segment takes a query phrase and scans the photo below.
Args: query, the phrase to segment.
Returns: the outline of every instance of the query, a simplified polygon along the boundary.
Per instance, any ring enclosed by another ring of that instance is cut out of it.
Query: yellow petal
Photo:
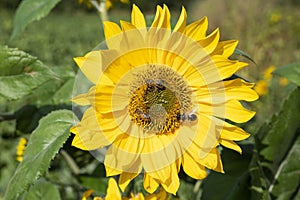
[[[116,35],[121,33],[121,29],[120,29],[119,25],[113,22],[107,21],[105,21],[103,22],[104,26],[104,30],[105,38],[108,39]]]
[[[104,114],[118,111],[123,110],[128,106],[128,98],[125,92],[126,91],[120,91],[115,87],[111,86],[107,86],[98,84],[96,89],[96,93],[94,99],[93,105],[97,111],[98,112]],[[118,93],[115,93],[115,88]]]
[[[233,54],[234,50],[235,50],[238,43],[238,41],[236,40],[229,40],[225,41],[219,42],[215,50],[214,51],[211,55],[221,55],[225,57],[226,58],[227,58]]]
[[[170,166],[171,165],[167,166],[162,169],[156,169],[156,171],[147,171],[145,170],[149,175],[160,182],[166,182],[169,177],[171,174],[171,170]],[[142,160],[143,166],[145,165],[143,164],[147,162],[145,161],[151,161],[149,158],[148,160]],[[157,160],[152,160],[152,161],[153,162],[157,162]],[[155,167],[152,168],[155,169]]]
[[[200,113],[198,116],[197,133],[190,146],[188,150],[190,152],[199,152],[198,155],[194,155],[194,157],[199,157],[199,153],[201,158],[205,156],[214,148],[218,145],[219,132],[216,129],[216,124],[221,122],[215,120],[215,118],[211,116],[206,116]],[[201,108],[202,107],[198,108],[201,109]]]
[[[171,18],[170,13],[168,8],[164,3],[162,12],[158,25],[159,28],[165,28],[169,29],[171,28],[170,19]]]
[[[79,57],[73,58],[76,64],[80,67],[82,66],[88,55],[89,54],[91,53],[86,54],[84,57]]]
[[[254,101],[258,99],[259,97],[255,91],[252,88],[254,84],[248,83],[241,79],[234,79],[236,80],[225,81],[223,82],[224,84],[226,96],[226,99],[229,100],[233,99],[249,101]]]
[[[253,118],[256,112],[252,111],[249,110],[243,107],[242,105],[239,101],[231,100],[233,101],[229,101],[225,104],[226,108],[226,113],[225,118],[226,118],[232,121],[239,123],[243,123],[248,121],[252,118]]]
[[[136,58],[135,56],[144,56],[143,54],[141,55],[137,55],[135,54],[142,51],[145,55],[145,51],[146,45],[144,39],[145,36],[143,36],[141,30],[135,28],[135,26],[130,23],[122,21],[121,22],[122,28],[124,31],[122,39],[120,45],[120,53],[123,58],[119,60],[121,61],[130,62],[131,59],[135,59]],[[137,67],[137,65],[132,65],[132,67]],[[139,58],[144,60],[146,58]],[[121,62],[120,64],[124,66]],[[124,55],[124,54],[128,54],[129,55]],[[134,56],[131,55],[133,54]]]
[[[99,51],[94,51],[90,52],[83,57],[74,58],[75,61],[80,68],[81,70],[84,74],[92,83],[96,84],[101,76],[102,72],[101,66],[102,60],[101,52]]]
[[[93,108],[88,108],[85,112],[81,121],[76,127],[72,127],[70,131],[75,134],[75,136],[72,142],[72,145],[84,150],[94,150],[108,145],[112,143],[118,135],[123,133],[118,129],[114,130],[110,130],[109,132],[105,132],[105,134],[99,125],[96,114]]]
[[[157,27],[160,19],[161,17],[162,9],[158,4],[157,7],[155,17],[152,23],[151,28]]]
[[[72,102],[73,102],[79,105],[84,106],[90,105],[90,101],[86,98],[86,94],[79,94],[81,95],[77,95],[77,96],[72,98]]]
[[[134,26],[141,29],[144,28],[146,28],[146,22],[143,14],[138,7],[134,4],[133,5],[131,16],[131,21]]]
[[[122,31],[121,30],[119,26],[115,23],[107,21],[105,21],[103,22],[104,28],[104,33],[106,40],[107,45],[109,48],[110,49],[117,49],[119,47],[120,43],[121,37],[120,35]]]
[[[122,171],[114,169],[115,168],[110,168],[109,166],[105,165],[106,174],[107,178],[109,176],[114,176],[118,175],[122,173]]]
[[[85,191],[83,195],[81,200],[87,200],[88,196],[89,198],[94,191],[95,193],[95,191],[91,189],[86,191]]]
[[[139,174],[139,172],[137,173],[131,173],[123,172],[120,176],[119,181],[119,185],[120,189],[124,192],[129,183]]]
[[[220,76],[223,79],[225,79],[232,76],[233,74],[242,68],[248,65],[248,63],[241,62],[228,60],[221,56],[214,56],[212,57],[214,62],[218,68]]]
[[[170,172],[172,173],[168,174],[168,176],[169,178],[164,182],[161,183],[162,187],[169,193],[174,194],[172,195],[176,195],[176,193],[178,190],[180,183],[178,175],[177,168],[176,164],[175,163],[170,166],[171,171]]]
[[[72,98],[72,102],[76,103],[76,104],[84,106],[89,105],[94,101],[95,93],[95,86],[93,86],[89,89],[88,93],[78,95]]]
[[[207,52],[209,54],[213,52],[218,44],[220,36],[220,34],[219,29],[217,29],[208,36],[204,39],[199,40],[198,42]]]
[[[200,163],[206,167],[215,171],[217,171],[223,173],[224,173],[221,159],[220,155],[217,149],[215,148],[213,148],[205,157],[200,159]]]
[[[185,9],[182,5],[182,10],[176,25],[175,24],[174,31],[181,32],[181,34],[184,30],[186,26],[187,14]]]
[[[184,170],[186,174],[195,179],[196,179],[200,180],[205,178],[207,175],[206,170],[204,166],[200,164],[195,161],[196,159],[187,152],[183,155],[183,164],[182,162],[183,170]]]
[[[241,154],[242,154],[242,150],[235,142],[230,140],[226,140],[220,139],[219,141],[221,145],[225,146],[226,147],[234,150],[240,153]]]
[[[146,138],[144,143],[143,152],[141,156],[141,160],[143,164],[144,170],[148,173],[154,178],[163,181],[167,180],[167,175],[170,171],[169,165],[176,162],[177,159],[181,156],[179,152],[184,148],[181,142],[182,135],[180,138],[177,134],[169,135],[162,135]],[[156,162],[158,158],[161,162]]]
[[[228,119],[234,122],[241,123],[243,123],[250,120],[255,114],[255,112],[253,111],[248,110],[242,106],[240,102],[237,100],[230,100],[223,104],[212,105],[210,104],[199,104],[199,109],[201,113],[209,116],[213,116],[224,119]]]
[[[120,19],[120,24],[122,28],[123,31],[128,31],[129,30],[136,29],[136,27],[132,24],[128,22],[121,20]]]
[[[118,186],[116,182],[113,178],[110,178],[108,183],[107,194],[105,198],[105,200],[121,200],[121,196]]]
[[[163,188],[160,188],[160,191],[159,189],[158,193],[151,194],[146,196],[145,199],[148,200],[170,200],[169,195]]]
[[[144,173],[144,180],[143,184],[146,191],[151,194],[156,191],[159,185],[159,183],[147,173]]]
[[[197,67],[198,73],[200,73],[203,80],[201,83],[201,80],[197,86],[195,81],[191,83],[192,87],[197,87],[212,84],[232,76],[232,75],[240,69],[248,65],[247,63],[240,62],[236,61],[232,61],[223,57],[219,55],[215,55],[208,59],[204,59],[200,62],[196,63],[195,67]]]
[[[226,140],[233,140],[238,141],[246,139],[250,136],[250,134],[246,132],[242,129],[236,126],[232,125],[228,123],[225,123],[224,126],[220,127],[221,129],[220,138]]]
[[[195,22],[188,25],[185,29],[184,34],[185,34],[189,37],[196,41],[200,41],[198,40],[205,38],[207,29],[208,27],[208,22],[207,17],[203,17],[203,18]]]
[[[143,141],[138,138],[128,136],[127,134],[123,134],[116,138],[114,142],[109,148],[106,153],[104,164],[109,167],[119,171],[125,171],[129,173],[138,173],[140,172],[142,167],[140,157],[140,153],[143,146]]]
[[[225,81],[212,84],[202,87],[197,88],[194,92],[197,98],[199,103],[204,103],[217,104],[224,103],[230,100],[234,100],[234,99],[238,100],[253,101],[257,100],[259,96],[257,94],[252,88],[253,84],[245,82],[244,80],[240,79],[235,79],[233,80]]]
[[[169,29],[171,28],[170,21],[170,13],[168,7],[164,4],[163,8],[162,8],[159,6],[157,6],[157,8],[155,17],[151,26],[151,28],[164,28]]]

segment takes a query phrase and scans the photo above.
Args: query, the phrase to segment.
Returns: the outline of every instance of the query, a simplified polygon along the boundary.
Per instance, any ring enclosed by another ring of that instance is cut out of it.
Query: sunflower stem
[[[108,20],[107,12],[106,7],[106,0],[96,1],[98,0],[90,0],[91,4],[96,8],[99,14],[102,21],[103,22]]]
[[[61,154],[64,158],[68,164],[75,175],[78,175],[80,171],[80,170],[76,163],[73,159],[65,150],[61,150],[60,152]]]
[[[16,119],[16,115],[13,113],[1,113],[0,116],[0,122],[8,120],[12,120]]]

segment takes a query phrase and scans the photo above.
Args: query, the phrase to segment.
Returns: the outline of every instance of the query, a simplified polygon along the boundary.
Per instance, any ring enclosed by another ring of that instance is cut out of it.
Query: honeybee
[[[150,119],[150,115],[144,112],[139,109],[135,109],[137,110],[135,111],[141,118],[146,119]]]
[[[146,84],[148,85],[151,90],[155,91],[157,90],[162,91],[166,89],[166,87],[164,85],[164,81],[162,80],[158,80],[148,79],[147,81],[146,79]]]
[[[179,114],[181,113],[177,114],[177,119],[182,122],[183,122],[187,119],[189,122],[193,122],[193,121],[197,120],[197,116],[196,114],[197,108],[194,108],[191,112],[187,113]]]

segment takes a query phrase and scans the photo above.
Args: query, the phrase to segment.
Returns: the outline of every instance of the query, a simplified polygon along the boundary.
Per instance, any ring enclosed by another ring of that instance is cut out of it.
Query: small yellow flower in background
[[[144,187],[147,192],[154,193],[160,185],[169,193],[176,194],[179,187],[179,179],[178,174],[181,167],[191,177],[197,179],[204,179],[207,175],[207,169],[224,173],[220,154],[216,147],[221,145],[241,153],[241,149],[234,141],[247,139],[250,135],[240,128],[225,121],[225,119],[238,123],[243,123],[251,119],[256,113],[243,107],[239,100],[252,101],[258,99],[257,93],[251,88],[255,85],[241,79],[225,80],[241,69],[249,64],[229,59],[238,44],[237,40],[220,41],[220,33],[218,28],[207,36],[208,22],[206,17],[186,26],[187,14],[183,8],[176,25],[172,31],[170,22],[171,16],[167,6],[157,6],[156,15],[151,25],[148,29],[144,16],[137,6],[133,5],[131,17],[131,22],[120,21],[121,27],[117,24],[109,21],[104,22],[104,32],[108,49],[91,51],[83,57],[74,58],[77,64],[88,79],[94,84],[86,94],[81,94],[73,98],[73,102],[83,106],[90,105],[77,125],[71,128],[71,132],[75,134],[72,145],[84,150],[94,150],[108,146],[104,162],[107,176],[120,175],[119,186],[123,192],[128,184],[143,171],[144,175]]]
[[[275,66],[269,66],[264,72],[264,79],[266,80],[270,80],[272,77],[272,72],[276,69]]]
[[[275,23],[279,22],[280,21],[282,17],[280,13],[276,12],[275,12],[271,14],[270,18],[270,22]]]
[[[268,84],[266,80],[259,80],[256,84],[254,88],[254,89],[258,94],[259,96],[263,96],[267,94],[268,90]]]
[[[285,78],[280,78],[279,80],[279,84],[282,86],[286,86],[289,82],[289,80]]]
[[[95,192],[95,191],[91,189],[92,190],[89,190],[85,191],[83,195],[81,200],[87,200],[87,198],[91,196],[91,194]]]
[[[117,0],[106,0],[106,9],[109,10],[112,8],[113,8],[113,3],[117,1]],[[128,4],[131,2],[128,0],[119,0],[119,1],[124,4]]]
[[[17,148],[16,156],[16,160],[20,162],[23,160],[23,156],[27,142],[26,138],[22,137],[23,138],[20,138]]]
[[[268,92],[268,88],[272,78],[272,73],[276,68],[277,67],[273,66],[274,65],[270,66],[266,69],[265,70],[263,74],[263,79],[258,81],[255,86],[254,89],[259,95],[259,96],[263,96],[267,94]],[[281,86],[285,86],[289,83],[288,79],[284,78],[280,78],[279,81],[279,85]]]
[[[78,3],[81,4],[85,4],[88,8],[92,8],[93,7],[93,3],[92,5],[91,1],[96,1],[98,4],[102,1],[100,0],[78,0]],[[113,3],[119,1],[117,0],[106,0],[105,3],[106,10],[108,10],[112,8],[113,8]],[[129,0],[119,0],[121,3],[128,4],[130,3]]]
[[[93,200],[137,200],[169,200],[169,196],[165,190],[161,189],[156,193],[149,195],[144,196],[142,193],[139,193],[135,195],[133,193],[129,194],[132,196],[128,197],[121,197],[121,195],[120,191],[116,182],[113,178],[110,178],[108,184],[107,193],[105,198],[104,199],[100,197],[94,197]],[[82,200],[87,200],[88,196],[89,198],[94,191],[95,190],[89,190],[85,192],[82,198]]]
[[[89,9],[93,7],[92,2],[91,4],[90,0],[78,0],[78,3],[81,4],[85,4],[88,9],[89,7]]]

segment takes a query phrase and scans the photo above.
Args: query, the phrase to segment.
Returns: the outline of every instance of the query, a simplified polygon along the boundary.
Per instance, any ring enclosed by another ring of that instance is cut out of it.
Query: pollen
[[[191,90],[183,77],[169,67],[163,66],[150,65],[145,69],[135,74],[134,73],[135,78],[131,85],[129,96],[129,107],[128,107],[131,120],[137,125],[143,128],[144,132],[160,135],[161,134],[172,134],[181,126],[181,120],[177,117],[183,114],[192,108]]]

